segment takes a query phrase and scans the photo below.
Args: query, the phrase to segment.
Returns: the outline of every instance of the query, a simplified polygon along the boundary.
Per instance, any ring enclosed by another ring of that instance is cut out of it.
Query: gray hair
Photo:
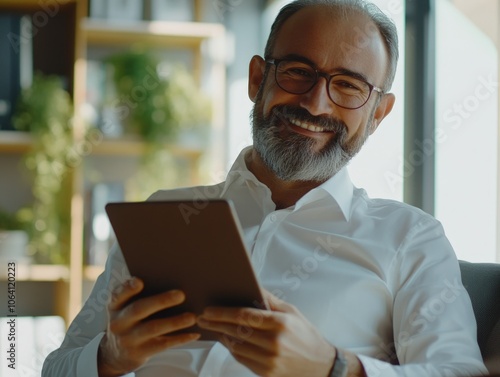
[[[386,93],[392,85],[395,75],[399,56],[398,43],[398,36],[396,27],[393,21],[374,4],[364,0],[296,0],[282,7],[271,28],[265,49],[265,58],[268,59],[272,56],[278,34],[285,21],[295,13],[309,6],[320,5],[328,6],[341,14],[345,17],[350,13],[355,12],[359,12],[365,15],[371,19],[377,27],[384,41],[389,56],[390,66],[383,87]]]

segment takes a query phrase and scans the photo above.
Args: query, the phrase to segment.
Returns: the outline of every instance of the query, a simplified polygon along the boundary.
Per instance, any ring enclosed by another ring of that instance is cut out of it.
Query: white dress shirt
[[[233,201],[241,223],[253,266],[260,284],[280,298],[296,306],[332,345],[352,351],[358,355],[369,377],[384,376],[432,377],[477,375],[485,372],[476,338],[476,325],[469,297],[462,285],[457,259],[438,221],[418,209],[396,201],[369,198],[364,191],[353,186],[345,169],[323,184],[307,193],[292,207],[276,211],[269,189],[257,180],[244,163],[245,149],[237,159],[224,182],[214,186],[205,186],[157,192],[149,200],[193,199],[193,208],[201,209],[208,198],[227,198]],[[71,325],[62,346],[47,358],[42,375],[46,377],[97,377],[97,350],[107,324],[106,304],[112,288],[129,277],[120,249],[115,247],[111,250],[104,273],[99,277],[89,298]],[[157,354],[135,372],[136,377],[170,376],[235,377],[256,376],[235,360],[223,345],[217,342],[197,341]]]

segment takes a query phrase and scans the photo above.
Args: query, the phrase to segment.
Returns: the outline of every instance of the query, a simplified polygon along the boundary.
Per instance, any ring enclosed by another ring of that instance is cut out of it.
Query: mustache
[[[347,125],[339,119],[326,116],[314,116],[305,109],[303,108],[290,105],[276,105],[272,110],[271,115],[273,118],[277,118],[280,122],[289,122],[290,117],[303,122],[324,128],[325,130],[339,134],[343,134],[347,132]]]

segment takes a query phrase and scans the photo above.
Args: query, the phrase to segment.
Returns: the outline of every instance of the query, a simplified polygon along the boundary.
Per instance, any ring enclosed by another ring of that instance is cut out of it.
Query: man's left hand
[[[206,309],[202,315],[198,317],[198,325],[203,328],[220,333],[220,340],[238,361],[260,376],[272,377],[285,376],[290,377],[295,376],[326,377],[332,366],[335,355],[335,348],[327,342],[314,326],[292,305],[288,304],[266,291],[265,296],[271,310],[263,310],[252,308],[211,307]]]

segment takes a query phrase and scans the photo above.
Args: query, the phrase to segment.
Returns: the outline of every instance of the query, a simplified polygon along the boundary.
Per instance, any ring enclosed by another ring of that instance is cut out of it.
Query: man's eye
[[[299,75],[309,76],[311,75],[309,71],[304,69],[298,68],[294,68],[290,70],[292,71],[292,72]]]
[[[298,67],[294,68],[288,68],[285,72],[285,74],[296,77],[309,78],[313,76],[313,75],[310,70],[305,69]]]
[[[355,91],[359,91],[361,90],[359,86],[354,83],[347,81],[336,81],[333,85],[339,89]]]

